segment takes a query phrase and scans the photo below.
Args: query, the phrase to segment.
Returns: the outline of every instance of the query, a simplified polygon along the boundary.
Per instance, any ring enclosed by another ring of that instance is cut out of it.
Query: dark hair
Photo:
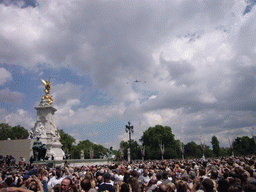
[[[129,185],[127,183],[123,183],[121,186],[120,192],[129,192]]]
[[[166,184],[162,184],[164,183],[160,184],[159,189],[158,191],[161,192],[166,192],[167,191],[167,187]]]
[[[38,185],[37,184],[33,182],[29,187],[29,189],[35,192],[39,191],[38,190]]]
[[[218,173],[216,169],[212,169],[214,170],[211,170],[211,178],[213,179],[217,179],[218,177]]]
[[[156,174],[156,178],[158,181],[162,179],[163,177],[162,178],[162,174],[163,173],[159,172]]]
[[[219,192],[224,192],[228,191],[229,185],[228,181],[225,179],[221,179],[218,181],[218,185],[217,190]]]
[[[256,190],[256,186],[253,184],[245,184],[243,187],[243,191],[246,192],[255,192]]]
[[[231,185],[228,190],[228,192],[241,192],[242,190],[241,186],[237,184],[233,184],[235,185]]]
[[[210,179],[207,178],[205,179],[204,180],[202,183],[203,186],[207,192],[212,192],[214,187],[213,181]]]
[[[187,192],[187,184],[183,181],[179,181],[177,184],[177,192]]]
[[[82,180],[81,183],[81,188],[86,191],[87,191],[91,188],[91,184],[89,179],[86,178]]]

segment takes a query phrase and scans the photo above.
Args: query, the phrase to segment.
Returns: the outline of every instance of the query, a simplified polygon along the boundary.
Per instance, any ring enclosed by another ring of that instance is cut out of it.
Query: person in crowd
[[[106,173],[104,179],[104,183],[101,184],[98,189],[99,192],[108,190],[110,192],[114,192],[115,190],[113,184],[112,182],[111,184],[111,175],[110,173]]]
[[[68,177],[64,178],[61,182],[61,188],[60,192],[73,192],[72,187],[72,180]]]

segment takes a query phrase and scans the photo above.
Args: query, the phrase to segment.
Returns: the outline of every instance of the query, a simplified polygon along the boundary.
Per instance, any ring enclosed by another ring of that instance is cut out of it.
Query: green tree
[[[201,145],[197,145],[194,141],[192,141],[188,143],[184,146],[185,150],[185,156],[186,158],[190,157],[199,158],[203,156],[203,153]],[[206,146],[206,151],[208,151],[207,148]]]
[[[180,158],[181,156],[181,152],[180,145],[179,141],[174,139],[174,135],[172,132],[171,128],[167,126],[157,125],[154,127],[149,127],[143,134],[140,140],[145,147],[145,159],[161,159],[162,157],[161,151],[160,149],[160,145],[163,144],[165,149],[164,158],[168,159],[171,158]]]
[[[27,130],[19,125],[12,127],[10,125],[3,123],[1,123],[0,126],[0,140],[7,140],[9,138],[13,140],[14,139],[24,139],[28,137],[29,135]]]
[[[205,157],[214,157],[214,154],[212,149],[210,149],[210,147],[206,145],[205,148],[206,148],[205,153]]]
[[[136,142],[138,141],[131,140],[131,157],[133,160],[136,159],[141,159],[142,157],[141,153],[141,149],[138,143]],[[120,149],[121,147],[124,151],[124,159],[128,159],[127,154],[128,148],[130,148],[130,144],[129,141],[125,142],[126,141],[121,141],[120,145]]]
[[[215,156],[219,156],[220,154],[220,149],[219,142],[216,136],[213,136],[212,139],[211,144],[212,142],[213,153],[214,151]]]
[[[75,143],[75,139],[71,136],[66,133],[61,129],[59,132],[60,136],[60,141],[63,146],[62,145],[62,150],[65,152],[67,149],[70,153],[72,145]]]
[[[0,140],[7,140],[7,139],[12,137],[12,133],[11,126],[7,125],[9,124],[1,123],[0,126]]]
[[[237,137],[233,143],[233,146],[234,152],[236,156],[239,155],[251,155],[256,153],[256,148],[255,143],[253,138],[249,138],[248,136],[245,136],[241,137]]]
[[[22,127],[19,125],[12,127],[11,130],[12,131],[12,135],[11,139],[17,139],[15,138],[20,139],[24,139],[28,138],[29,134],[27,130],[23,127]]]

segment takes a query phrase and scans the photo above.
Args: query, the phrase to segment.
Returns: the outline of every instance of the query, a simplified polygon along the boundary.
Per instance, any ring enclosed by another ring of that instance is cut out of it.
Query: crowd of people
[[[66,162],[64,166],[53,168],[38,164],[25,164],[21,165],[17,164],[13,165],[9,164],[5,161],[3,156],[0,162],[0,191],[35,191],[45,192],[49,191],[56,192],[60,191],[79,192],[147,192],[229,192],[256,192],[256,156],[244,156],[242,157],[224,157],[204,159],[164,160],[137,160],[130,163],[124,161],[106,165],[100,165],[73,167]]]

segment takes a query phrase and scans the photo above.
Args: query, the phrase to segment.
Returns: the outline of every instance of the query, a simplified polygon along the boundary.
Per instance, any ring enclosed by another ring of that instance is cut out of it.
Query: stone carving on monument
[[[52,106],[53,101],[52,96],[49,95],[51,87],[50,79],[50,77],[48,81],[41,80],[45,86],[45,90],[44,90],[46,95],[42,96],[40,103],[35,109],[37,110],[37,114],[35,126],[31,129],[30,137],[36,138],[39,137],[42,142],[46,145],[47,149],[46,156],[50,157],[48,158],[54,157],[55,160],[62,160],[65,154],[61,148],[62,144],[60,142],[60,136],[58,127],[56,127],[53,120],[54,120],[54,114],[57,110]]]

